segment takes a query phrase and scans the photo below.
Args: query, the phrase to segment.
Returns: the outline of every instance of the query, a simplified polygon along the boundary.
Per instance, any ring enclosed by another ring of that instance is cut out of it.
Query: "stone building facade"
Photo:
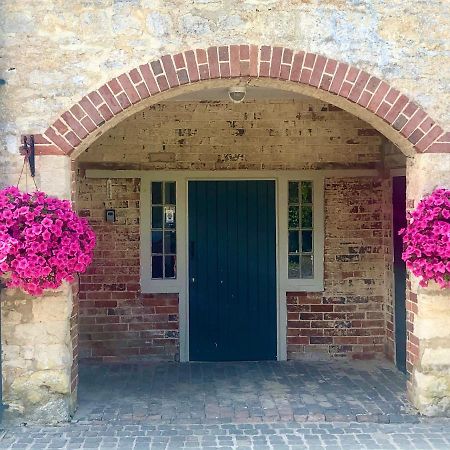
[[[23,160],[19,152],[22,135],[35,136],[37,156],[37,184],[41,190],[72,201],[81,214],[89,218],[99,237],[94,262],[77,286],[67,286],[36,301],[15,291],[2,291],[3,400],[24,416],[47,421],[67,420],[76,405],[77,358],[104,360],[143,359],[189,360],[188,244],[188,201],[177,193],[177,266],[178,282],[160,283],[148,278],[147,265],[161,257],[150,249],[150,209],[161,205],[150,200],[149,185],[175,182],[186,196],[190,183],[202,180],[272,180],[277,190],[274,208],[287,214],[277,216],[277,296],[275,358],[344,357],[361,358],[388,356],[394,360],[397,345],[393,272],[392,177],[407,176],[406,207],[410,209],[436,186],[450,186],[449,80],[442,68],[448,65],[449,26],[444,2],[433,1],[413,7],[405,1],[321,2],[267,1],[181,1],[109,0],[65,2],[50,0],[37,3],[4,2],[0,26],[2,36],[1,81],[0,185],[16,184]],[[406,284],[406,367],[409,379],[408,391],[415,406],[426,415],[448,414],[450,330],[449,292],[421,287],[410,274]],[[287,194],[288,184],[313,182],[314,200],[304,200],[314,210],[314,270],[310,281],[291,282],[288,275],[300,257],[290,250],[289,231],[304,233],[304,228],[288,225],[287,208],[303,208]],[[246,85],[250,97],[237,106],[227,101],[227,88]],[[168,224],[175,205],[163,204]],[[115,222],[106,222],[106,210],[114,211]],[[402,11],[402,21],[393,12]]]

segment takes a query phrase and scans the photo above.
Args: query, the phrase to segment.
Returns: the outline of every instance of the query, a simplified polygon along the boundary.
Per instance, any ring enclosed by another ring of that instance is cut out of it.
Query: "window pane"
[[[300,271],[299,256],[292,256],[292,255],[288,257],[288,278],[292,279],[299,278],[300,278]]]
[[[151,184],[152,200],[152,204],[154,205],[163,203],[162,198],[162,182],[152,182]]]
[[[296,206],[289,206],[289,218],[288,225],[289,229],[296,228],[300,227],[299,226],[299,208]]]
[[[152,228],[157,228],[161,229],[163,224],[163,210],[162,206],[158,206],[156,207],[152,207]]]
[[[302,255],[301,260],[301,268],[302,278],[313,278],[313,256],[311,255]]]
[[[307,228],[311,228],[313,224],[312,217],[312,207],[310,206],[303,206],[301,209],[301,226]]]
[[[176,257],[174,256],[166,256],[165,259],[165,278],[175,278],[176,270]]]
[[[299,183],[297,182],[289,182],[289,204],[298,203],[299,199],[298,194],[298,187]]]
[[[301,193],[302,203],[312,203],[312,182],[308,181],[303,181],[301,184]]]
[[[152,256],[152,278],[157,279],[162,279],[163,277],[163,257],[161,256]]]
[[[297,231],[289,231],[289,253],[298,253],[299,251],[299,232]]]
[[[165,204],[169,204],[174,205],[176,204],[176,183],[174,182],[166,182],[165,185]]]
[[[164,253],[169,254],[176,254],[176,232],[174,231],[167,231],[165,232],[164,233]]]
[[[305,230],[307,231],[302,231],[302,252],[312,252],[313,241],[312,230]]]
[[[163,232],[161,231],[152,231],[152,249],[151,249],[153,254],[156,253],[162,254],[163,252]]]

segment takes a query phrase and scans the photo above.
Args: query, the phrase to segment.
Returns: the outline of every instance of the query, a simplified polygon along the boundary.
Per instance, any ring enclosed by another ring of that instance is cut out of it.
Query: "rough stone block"
[[[429,416],[450,416],[450,311],[449,307],[450,289],[441,289],[434,283],[430,283],[427,288],[417,287],[417,312],[414,318],[414,335],[419,341],[418,359],[413,370],[409,395],[416,408],[423,414]]]
[[[74,408],[74,395],[71,391],[72,345],[70,333],[70,320],[72,313],[72,292],[69,286],[64,285],[59,290],[47,293],[41,297],[34,298],[16,289],[5,289],[1,291],[2,311],[3,374],[3,400],[8,406],[6,419],[34,422],[51,423],[68,420]]]

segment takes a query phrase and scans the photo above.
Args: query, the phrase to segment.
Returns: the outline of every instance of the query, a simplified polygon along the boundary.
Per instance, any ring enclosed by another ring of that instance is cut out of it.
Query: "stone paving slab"
[[[214,448],[227,449],[298,449],[315,450],[394,449],[446,450],[450,448],[450,420],[431,420],[426,423],[416,424],[382,424],[349,422],[343,423],[298,423],[235,424],[209,425],[204,424],[190,425],[152,425],[102,422],[87,424],[75,423],[51,427],[19,427],[8,429],[5,435],[0,441],[0,449],[19,449],[23,450],[42,449],[131,449],[135,450],[152,449],[210,449]]]
[[[349,421],[387,423],[408,422],[418,422],[419,418],[409,404],[406,397],[406,378],[391,365],[383,361],[355,362],[333,360],[329,361],[250,362],[214,363],[167,363],[82,365],[80,369],[79,408],[73,421],[105,421],[128,420],[147,423],[216,423],[311,422],[344,422]]]

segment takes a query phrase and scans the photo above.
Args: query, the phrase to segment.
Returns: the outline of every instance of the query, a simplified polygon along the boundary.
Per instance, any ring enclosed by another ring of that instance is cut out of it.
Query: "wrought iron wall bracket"
[[[35,178],[35,146],[34,135],[27,136],[23,136],[23,142],[21,148],[21,153],[25,158],[28,163],[30,171],[31,177]]]

